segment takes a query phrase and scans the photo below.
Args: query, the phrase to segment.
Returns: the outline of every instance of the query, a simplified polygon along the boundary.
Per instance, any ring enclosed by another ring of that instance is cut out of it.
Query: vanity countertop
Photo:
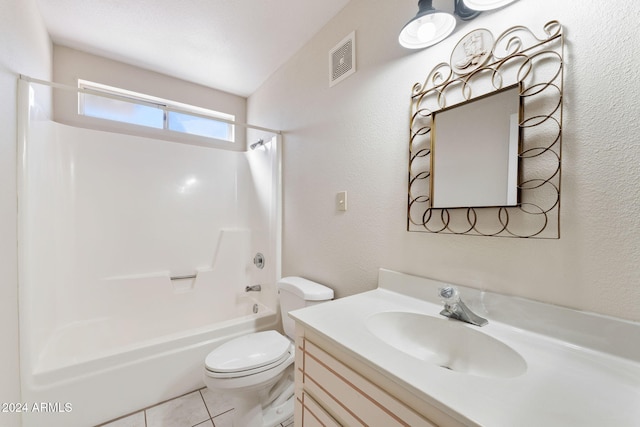
[[[510,378],[489,378],[448,370],[409,355],[387,344],[374,335],[366,326],[368,317],[381,312],[411,312],[440,318],[441,304],[437,298],[437,288],[444,283],[381,269],[378,289],[291,312],[290,316],[316,333],[334,342],[358,360],[373,368],[430,404],[470,426],[514,427],[622,426],[637,427],[640,423],[640,324],[540,303],[476,290],[459,286],[461,297],[473,311],[489,320],[489,324],[483,327],[464,325],[495,338],[512,348],[525,359],[527,366],[523,374]]]

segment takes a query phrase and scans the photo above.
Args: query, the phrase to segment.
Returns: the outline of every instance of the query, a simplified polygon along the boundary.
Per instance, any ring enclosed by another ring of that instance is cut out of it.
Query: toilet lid
[[[251,370],[269,365],[273,366],[278,364],[289,356],[290,341],[279,333],[275,331],[265,331],[242,336],[234,339],[218,347],[207,356],[205,361],[206,369],[213,372],[226,373],[232,373]]]

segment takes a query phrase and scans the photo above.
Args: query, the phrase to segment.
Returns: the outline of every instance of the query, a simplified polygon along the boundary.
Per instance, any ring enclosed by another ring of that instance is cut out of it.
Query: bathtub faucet
[[[246,286],[245,288],[245,292],[249,292],[253,291],[254,292],[261,291],[261,285],[257,284],[259,285]]]
[[[439,295],[444,303],[444,309],[439,313],[442,315],[454,319],[466,322],[478,326],[482,326],[487,325],[488,321],[472,312],[460,298],[459,294],[456,288],[452,286],[446,286],[438,290]]]

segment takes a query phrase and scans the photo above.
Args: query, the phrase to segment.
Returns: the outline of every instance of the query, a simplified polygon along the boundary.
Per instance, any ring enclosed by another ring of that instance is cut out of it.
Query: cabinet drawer
[[[303,392],[302,395],[302,402],[300,402],[302,406],[302,419],[301,423],[303,427],[343,427],[329,414],[308,394]]]
[[[348,426],[395,427],[436,427],[428,421],[398,400],[337,360],[308,340],[304,341],[304,369],[303,382],[304,390],[313,396],[317,402],[334,415],[336,419]]]

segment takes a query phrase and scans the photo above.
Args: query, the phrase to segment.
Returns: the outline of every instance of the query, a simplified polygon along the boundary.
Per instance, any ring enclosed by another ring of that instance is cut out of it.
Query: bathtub
[[[227,319],[221,319],[210,325],[141,340],[140,336],[148,333],[149,325],[138,327],[122,325],[123,321],[96,320],[96,324],[89,323],[70,325],[56,332],[50,339],[27,378],[23,378],[23,403],[27,403],[27,410],[23,412],[23,427],[86,427],[98,424],[202,387],[203,362],[207,354],[220,344],[234,337],[251,332],[277,328],[280,322],[275,311],[262,304],[256,299],[249,297],[233,308],[234,315]]]
[[[23,427],[84,427],[93,426],[205,386],[202,379],[205,356],[223,342],[243,334],[280,327],[275,284],[270,281],[262,281],[262,292],[245,292],[245,286],[258,280],[254,266],[249,265],[252,232],[247,229],[225,229],[220,232],[212,266],[196,269],[195,278],[177,279],[168,271],[144,274],[103,277],[83,284],[77,280],[74,293],[66,291],[54,310],[70,319],[49,325],[35,308],[45,306],[41,292],[29,292],[29,285],[20,289],[23,303],[21,333],[21,370],[24,402],[28,410],[23,413]]]

